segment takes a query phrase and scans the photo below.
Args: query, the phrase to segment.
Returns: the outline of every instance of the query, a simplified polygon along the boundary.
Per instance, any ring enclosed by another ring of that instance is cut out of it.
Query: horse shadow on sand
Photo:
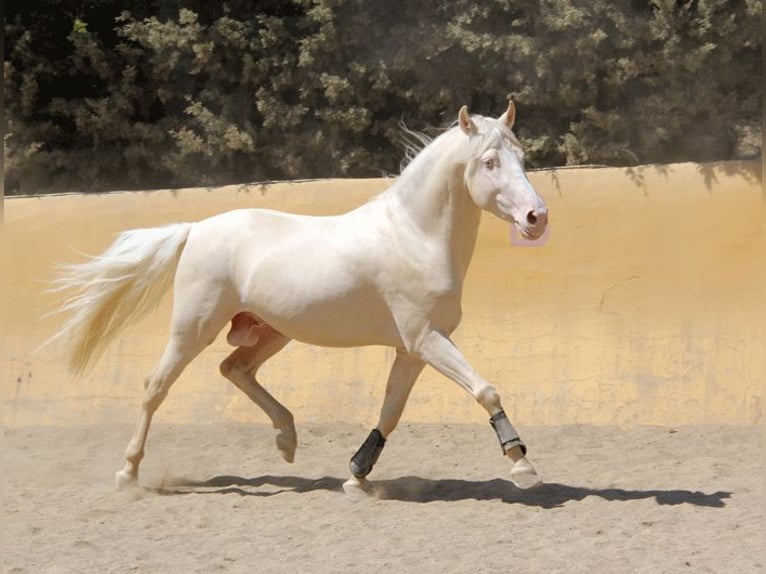
[[[452,479],[429,479],[413,476],[371,482],[370,494],[373,499],[419,503],[468,500],[493,501],[550,509],[593,496],[612,502],[623,502],[654,498],[658,505],[676,505],[687,504],[700,507],[723,508],[732,493],[724,491],[709,493],[679,489],[633,490],[613,487],[607,488],[593,488],[567,485],[558,483],[547,483],[530,490],[520,490],[509,481],[502,479],[479,481]],[[163,495],[203,494],[235,494],[243,496],[267,497],[289,492],[304,493],[323,491],[343,494],[344,479],[326,476],[318,479],[293,476],[265,476],[249,478],[234,476],[218,476],[205,481],[182,479],[174,480],[155,490]]]

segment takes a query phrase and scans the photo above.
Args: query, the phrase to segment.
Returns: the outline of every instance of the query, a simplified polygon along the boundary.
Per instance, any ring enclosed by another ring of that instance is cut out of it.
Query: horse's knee
[[[248,374],[250,367],[250,362],[242,362],[241,358],[229,356],[220,363],[219,368],[220,373],[226,378],[230,380],[239,376]]]
[[[235,369],[236,361],[230,357],[228,357],[221,362],[219,366],[219,370],[222,376],[228,379],[233,374]]]
[[[219,365],[219,371],[222,376],[226,378],[228,378],[228,376],[231,370],[231,366],[228,358],[222,361]]]
[[[490,384],[487,384],[477,391],[475,397],[478,403],[482,405],[490,414],[494,414],[502,409],[500,396],[495,387]]]

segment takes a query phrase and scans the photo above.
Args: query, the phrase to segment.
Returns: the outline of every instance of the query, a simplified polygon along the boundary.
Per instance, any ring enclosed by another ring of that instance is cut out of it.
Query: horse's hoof
[[[293,463],[297,446],[297,437],[294,427],[290,427],[286,428],[280,429],[275,439],[277,448],[285,461],[289,463]]]
[[[115,473],[115,484],[118,491],[129,489],[137,486],[137,475],[124,470],[120,470]]]
[[[530,462],[526,458],[522,458],[515,462],[511,470],[510,476],[511,480],[515,486],[521,489],[529,489],[537,487],[542,484],[542,480]]]
[[[343,489],[346,495],[352,500],[359,500],[368,499],[371,495],[371,485],[365,478],[357,478],[353,476],[343,484]]]

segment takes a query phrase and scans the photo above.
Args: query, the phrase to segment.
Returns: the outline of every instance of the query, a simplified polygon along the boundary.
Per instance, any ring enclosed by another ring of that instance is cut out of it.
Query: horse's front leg
[[[416,352],[424,361],[468,391],[487,411],[491,417],[490,422],[498,437],[504,453],[513,461],[511,479],[519,488],[529,488],[539,485],[541,481],[533,466],[526,458],[526,447],[513,427],[502,408],[500,397],[494,386],[477,373],[460,351],[448,337],[437,331],[430,331],[421,339]]]
[[[360,491],[365,491],[367,487],[366,476],[370,473],[382,450],[387,438],[396,427],[399,421],[413,385],[425,365],[423,361],[411,355],[401,349],[397,349],[397,353],[388,378],[384,399],[377,425],[359,449],[353,456],[349,464],[352,476],[344,485],[344,490],[350,494]]]

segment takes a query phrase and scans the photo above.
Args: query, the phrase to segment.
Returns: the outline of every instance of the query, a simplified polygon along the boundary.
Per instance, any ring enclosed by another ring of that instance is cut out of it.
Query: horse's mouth
[[[546,237],[548,230],[548,226],[544,225],[533,228],[519,223],[513,220],[513,223],[520,236],[523,240],[533,242],[542,240]]]
[[[498,196],[496,200],[497,208],[497,215],[502,219],[510,223],[515,226],[521,236],[526,240],[535,240],[541,237],[545,231],[545,228],[541,229],[537,234],[532,233],[529,227],[524,223],[519,222],[513,214],[511,206],[506,202],[502,196]]]
[[[543,229],[540,233],[534,234],[518,226],[517,227],[523,239],[533,241],[541,238],[545,231]]]
[[[519,223],[516,219],[509,215],[508,219],[513,225],[516,229],[521,237],[525,240],[533,240],[537,239],[544,233],[544,229],[538,234],[532,233],[530,229],[526,225]]]

